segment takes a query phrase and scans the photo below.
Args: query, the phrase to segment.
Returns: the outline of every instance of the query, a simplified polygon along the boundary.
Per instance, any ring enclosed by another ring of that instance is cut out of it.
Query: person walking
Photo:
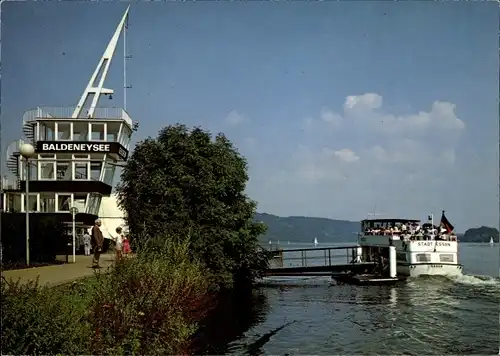
[[[92,246],[94,250],[92,265],[93,268],[100,268],[99,263],[101,253],[103,248],[104,238],[101,230],[100,229],[101,223],[101,219],[96,219],[92,231]]]
[[[123,245],[123,240],[124,240],[121,227],[117,227],[116,230],[117,236],[116,234],[115,241],[115,262],[119,262],[120,261],[122,257]]]
[[[84,248],[84,252],[85,256],[90,256],[91,244],[91,237],[88,231],[85,231],[82,238],[83,240]]]

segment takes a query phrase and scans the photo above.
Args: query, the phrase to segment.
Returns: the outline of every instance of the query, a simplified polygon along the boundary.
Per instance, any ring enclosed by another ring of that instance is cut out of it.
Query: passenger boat
[[[358,238],[358,261],[373,262],[380,256],[388,259],[389,246],[394,246],[396,250],[397,275],[415,277],[426,275],[461,276],[463,268],[459,262],[458,243],[454,228],[447,219],[443,210],[440,225],[436,227],[433,222],[433,214],[429,215],[427,223],[421,224],[420,220],[408,219],[368,219],[361,221],[361,232]]]

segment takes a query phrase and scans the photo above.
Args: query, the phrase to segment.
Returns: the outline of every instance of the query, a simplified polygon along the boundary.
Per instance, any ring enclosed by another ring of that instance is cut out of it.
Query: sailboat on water
[[[495,244],[494,243],[493,237],[490,237],[490,239],[489,243],[491,246]]]
[[[318,239],[316,238],[314,238],[314,245],[317,246],[318,244]]]

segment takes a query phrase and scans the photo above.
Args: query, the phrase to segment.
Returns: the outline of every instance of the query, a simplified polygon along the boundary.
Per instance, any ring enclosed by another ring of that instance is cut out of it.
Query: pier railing
[[[357,246],[339,246],[337,247],[307,248],[297,249],[277,249],[272,251],[273,257],[270,261],[270,269],[277,268],[294,268],[316,267],[354,264],[356,260],[356,252]]]

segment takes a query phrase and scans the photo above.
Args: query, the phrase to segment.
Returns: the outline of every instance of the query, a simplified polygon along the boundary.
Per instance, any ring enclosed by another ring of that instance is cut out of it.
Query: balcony
[[[39,107],[26,111],[23,115],[23,120],[25,123],[42,119],[59,119],[72,120],[72,115],[75,110],[75,107]],[[95,108],[92,120],[123,120],[132,128],[133,124],[132,120],[126,111],[120,108]],[[76,119],[87,119],[85,112]]]

